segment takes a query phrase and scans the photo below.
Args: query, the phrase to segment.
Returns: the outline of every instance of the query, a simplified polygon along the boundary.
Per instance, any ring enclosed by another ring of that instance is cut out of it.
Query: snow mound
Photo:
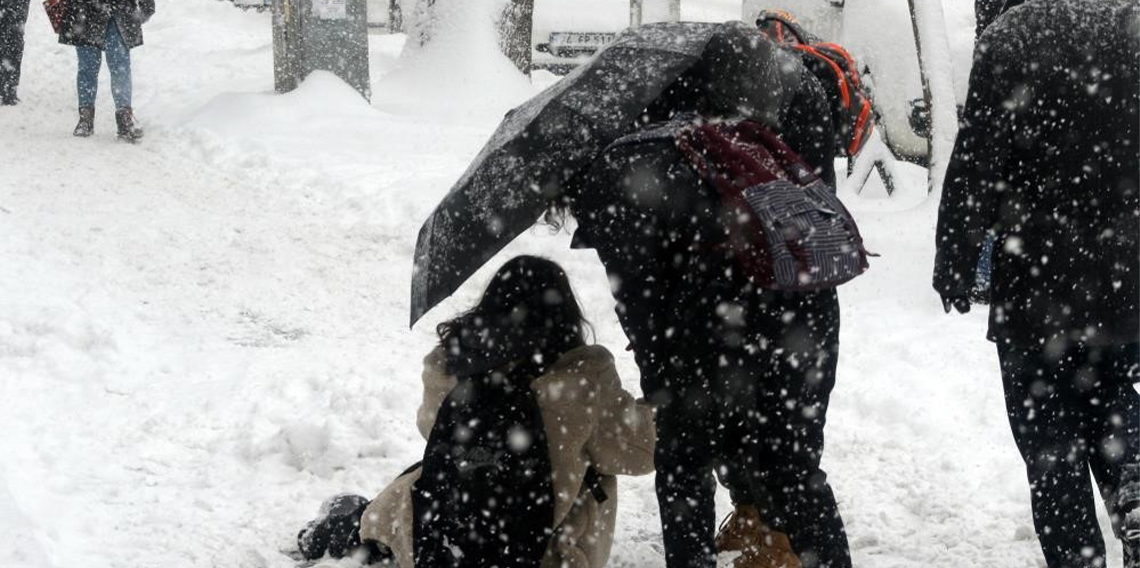
[[[6,556],[4,565],[10,568],[46,568],[51,565],[47,560],[47,556],[34,534],[34,527],[30,520],[26,517],[12,496],[6,482],[0,477],[0,549],[4,550]]]
[[[183,120],[185,126],[203,128],[227,137],[248,138],[260,137],[268,132],[295,131],[305,129],[318,130],[324,127],[343,124],[347,119],[376,118],[376,113],[359,93],[331,72],[318,70],[312,72],[295,90],[285,94],[265,93],[225,93],[217,96],[200,108],[189,113]]]
[[[434,21],[420,23],[412,30],[396,68],[378,82],[373,91],[373,102],[384,109],[414,114],[479,114],[504,111],[533,95],[534,91],[528,80],[499,49],[499,35],[496,28],[497,19],[505,3],[501,0],[485,2],[460,2],[438,3]],[[421,33],[430,33],[433,39],[421,46],[419,39]]]

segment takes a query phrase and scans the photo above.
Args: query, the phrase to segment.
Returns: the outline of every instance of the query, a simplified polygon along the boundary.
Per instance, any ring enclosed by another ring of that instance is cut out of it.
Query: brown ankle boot
[[[95,108],[93,107],[79,107],[79,121],[74,130],[72,135],[79,137],[87,137],[92,136],[94,124],[93,125]]]
[[[717,553],[739,552],[733,563],[733,568],[802,568],[802,564],[792,549],[789,539],[784,533],[772,529],[763,523],[756,508],[750,505],[737,505],[734,510],[722,523],[715,540]]]
[[[134,119],[132,110],[129,106],[116,110],[116,121],[118,132],[118,139],[134,143],[143,137],[143,131],[137,125]]]

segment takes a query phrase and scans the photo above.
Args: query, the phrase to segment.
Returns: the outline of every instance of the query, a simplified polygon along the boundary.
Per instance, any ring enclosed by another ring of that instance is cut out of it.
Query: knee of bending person
[[[769,467],[760,467],[758,473],[758,480],[760,484],[766,487],[771,491],[784,493],[793,492],[802,492],[811,493],[825,490],[828,486],[826,473],[818,467],[818,462],[812,463],[790,463],[774,464]]]
[[[711,462],[696,463],[669,459],[655,459],[655,478],[658,491],[675,489],[677,493],[685,493],[695,490],[713,488],[717,484],[712,472]],[[659,454],[657,458],[663,458]]]
[[[1030,479],[1036,479],[1061,475],[1073,475],[1080,474],[1088,467],[1087,463],[1088,453],[1083,444],[1074,443],[1072,444],[1061,444],[1039,449],[1023,456]]]
[[[777,438],[769,437],[758,442],[760,446],[752,448],[750,460],[756,469],[768,472],[772,475],[801,476],[809,474],[819,470],[822,454],[822,439],[802,436],[788,436]]]

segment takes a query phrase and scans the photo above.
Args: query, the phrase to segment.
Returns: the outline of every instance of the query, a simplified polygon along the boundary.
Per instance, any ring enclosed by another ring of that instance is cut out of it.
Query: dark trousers
[[[24,46],[24,30],[28,14],[30,0],[0,0],[0,101],[11,102],[16,99],[17,89],[19,83]]]
[[[711,472],[717,468],[738,502],[755,504],[767,523],[788,535],[805,568],[847,568],[851,566],[847,539],[835,499],[820,463],[824,439],[823,432],[830,393],[834,385],[838,351],[839,310],[835,291],[806,294],[758,293],[736,302],[719,301],[717,313],[724,316],[710,327],[697,326],[693,342],[716,344],[709,357],[681,355],[670,368],[680,383],[658,413],[657,490],[669,568],[713,566],[714,505],[715,481]]]
[[[579,224],[573,246],[595,248],[610,277],[620,319],[642,374],[642,390],[657,407],[656,484],[668,568],[702,568],[715,566],[715,469],[732,468],[744,478],[733,488],[759,507],[773,525],[787,534],[807,567],[850,567],[847,541],[832,493],[819,466],[827,404],[834,381],[838,347],[839,308],[835,291],[792,295],[751,290],[730,258],[713,245],[723,239],[724,227],[716,213],[723,206],[713,190],[704,184],[670,140],[615,146],[568,190],[574,199],[571,209]]]
[[[656,488],[667,568],[711,568],[715,566],[714,532],[716,523],[714,498],[716,485],[713,475],[713,466],[721,452],[717,448],[716,432],[718,405],[705,383],[670,390],[669,402],[659,408],[657,419],[657,442],[655,456]]]
[[[1034,525],[1049,568],[1081,568],[1105,565],[1105,545],[1095,512],[1090,469],[1112,519],[1114,531],[1119,535],[1121,518],[1116,497],[1125,471],[1138,467],[1140,456],[1140,397],[1133,386],[1140,368],[1140,344],[1090,348],[1076,343],[1062,350],[998,344],[1007,412],[1014,439],[1025,463],[1030,486]]]

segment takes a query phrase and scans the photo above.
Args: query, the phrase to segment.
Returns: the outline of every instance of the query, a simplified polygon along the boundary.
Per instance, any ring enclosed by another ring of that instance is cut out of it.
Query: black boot
[[[79,121],[74,130],[72,135],[79,137],[88,137],[92,135],[94,126],[94,107],[79,107]]]
[[[118,130],[118,139],[134,143],[143,137],[143,132],[136,124],[133,115],[132,109],[128,107],[116,110],[116,122]]]

